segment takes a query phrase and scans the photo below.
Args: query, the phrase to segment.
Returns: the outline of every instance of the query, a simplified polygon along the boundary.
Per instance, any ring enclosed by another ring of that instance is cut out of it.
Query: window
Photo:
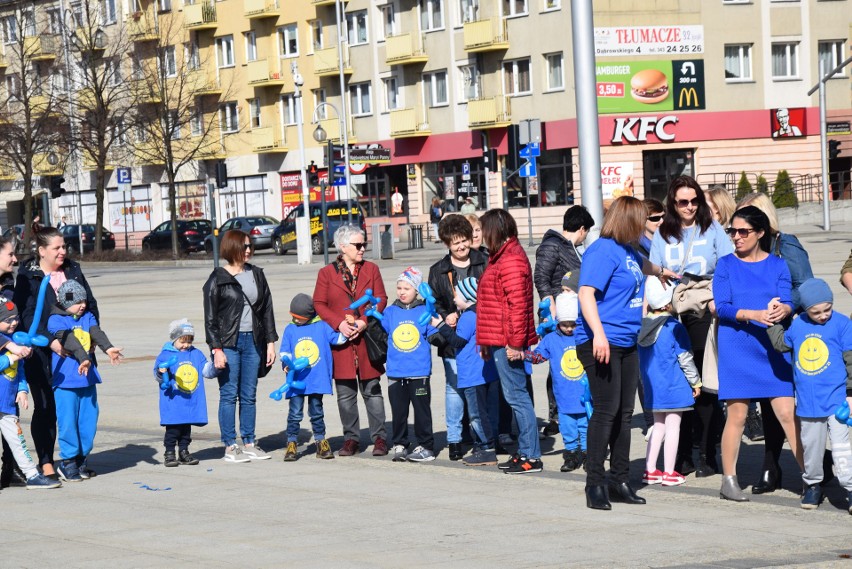
[[[503,66],[504,80],[504,92],[508,95],[521,95],[531,93],[530,64],[530,59],[518,59],[504,62]]]
[[[751,48],[753,47],[749,44],[740,44],[738,45],[726,45],[724,49],[725,67],[725,77],[727,82],[746,81],[752,81]]]
[[[15,98],[20,97],[20,83],[19,78],[17,74],[6,75],[5,82],[7,95],[11,98]]]
[[[51,34],[57,34],[61,33],[62,25],[59,9],[47,9],[46,11],[48,22],[48,32]]]
[[[148,131],[145,124],[137,124],[134,130],[134,137],[136,142],[145,143],[148,139]]]
[[[118,118],[112,127],[112,132],[114,139],[114,144],[119,147],[127,144],[127,130],[124,122],[122,118]]]
[[[140,80],[144,79],[145,74],[143,64],[141,59],[134,57],[131,64],[131,76],[133,80]]]
[[[116,58],[105,60],[104,66],[107,83],[112,86],[117,86],[122,83],[121,64],[120,60]]]
[[[543,9],[544,11],[559,10],[561,7],[561,0],[544,0]]]
[[[161,63],[163,76],[168,77],[175,77],[177,73],[175,54],[175,46],[166,46],[162,48],[161,55]]]
[[[314,20],[309,22],[311,33],[311,37],[313,50],[319,50],[323,49],[323,29],[321,20]]]
[[[2,18],[3,38],[4,43],[14,43],[18,41],[18,25],[16,16],[11,15]]]
[[[189,70],[196,70],[200,68],[200,54],[198,46],[195,42],[189,42],[186,47],[186,54],[187,66]]]
[[[220,118],[221,130],[226,133],[233,133],[239,131],[238,107],[236,102],[227,102],[220,105]]]
[[[436,72],[423,74],[423,79],[424,99],[427,103],[429,107],[443,106],[448,104],[447,83],[447,75],[446,71],[440,71]]]
[[[817,72],[822,75],[828,73],[840,64],[844,59],[844,40],[832,40],[830,41],[820,41],[818,45],[818,61],[822,68],[822,72],[818,67]],[[833,78],[839,78],[844,77],[846,73],[845,70],[840,70]]]
[[[163,128],[165,135],[173,140],[181,139],[179,116],[177,110],[170,110],[163,116]]]
[[[392,36],[396,33],[396,13],[394,4],[390,3],[380,7],[382,18],[382,35],[381,39]]]
[[[421,30],[424,31],[443,29],[444,25],[443,20],[443,15],[442,0],[418,0]]]
[[[293,94],[284,94],[280,96],[281,104],[281,112],[282,120],[284,125],[292,125],[297,124],[296,100]]]
[[[788,43],[773,43],[771,48],[772,66],[772,75],[773,79],[785,79],[798,78],[798,42],[790,42]]]
[[[278,28],[278,30],[280,41],[280,55],[283,57],[294,57],[299,55],[297,28],[297,24],[294,23]]]
[[[101,16],[102,24],[107,25],[116,23],[116,0],[101,0]]]
[[[202,115],[198,108],[191,108],[190,111],[190,130],[191,136],[201,136],[203,129]]]
[[[479,8],[479,0],[459,0],[459,20],[460,24],[476,21],[477,19]]]
[[[398,82],[396,77],[389,77],[383,79],[385,99],[385,112],[389,112],[389,111],[402,108],[399,89]]]
[[[171,5],[171,0],[159,0],[159,11],[162,12],[170,12],[172,8]]]
[[[257,60],[257,53],[256,34],[253,30],[248,32],[244,32],[244,40],[246,57],[246,61],[250,62]]]
[[[260,99],[255,98],[248,100],[248,102],[250,113],[250,124],[252,129],[261,127],[261,108]]]
[[[316,114],[318,118],[323,120],[328,119],[325,105],[320,106],[320,103],[326,103],[326,94],[325,89],[312,89],[311,91],[313,100],[313,105],[315,109],[318,108]]]
[[[372,114],[371,101],[371,87],[370,82],[354,84],[349,86],[350,100],[350,106],[351,114],[355,116],[362,116]]]
[[[24,37],[32,37],[36,35],[36,22],[34,13],[32,8],[22,11],[23,24],[23,28],[22,32]]]
[[[346,14],[346,24],[348,35],[348,41],[350,45],[358,45],[368,43],[367,14],[366,10],[360,10],[351,12]]]
[[[459,70],[461,76],[460,84],[461,88],[460,100],[463,102],[480,98],[480,74],[476,64],[460,65]]]
[[[53,90],[55,92],[65,93],[68,86],[66,73],[63,68],[59,67],[53,73],[51,77],[51,81]]]
[[[216,38],[217,51],[218,53],[218,65],[220,68],[231,67],[235,66],[233,36],[231,35]]]
[[[546,54],[545,56],[547,67],[547,91],[559,91],[564,90],[563,57],[563,53]]]
[[[503,0],[503,16],[508,17],[526,15],[528,12],[527,0]]]

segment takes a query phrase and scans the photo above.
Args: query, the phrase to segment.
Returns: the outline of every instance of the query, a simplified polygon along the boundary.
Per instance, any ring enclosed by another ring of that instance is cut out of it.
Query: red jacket
[[[517,238],[511,238],[496,252],[492,254],[478,285],[477,304],[477,344],[487,346],[526,348],[537,342],[537,336],[535,332],[532,269],[526,253]]]
[[[319,271],[313,298],[315,310],[323,320],[336,330],[347,314],[353,314],[348,308],[352,302],[347,288],[344,284],[342,276],[338,273],[334,261]],[[332,347],[334,379],[353,380],[357,377],[363,380],[379,378],[384,372],[383,366],[374,366],[369,359],[363,334],[341,346]],[[372,289],[374,296],[381,300],[377,308],[381,313],[387,305],[387,296],[378,266],[365,260],[359,274],[354,299],[361,299],[367,289]],[[366,317],[362,315],[359,319],[366,323]],[[356,370],[356,355],[357,353],[358,369]]]

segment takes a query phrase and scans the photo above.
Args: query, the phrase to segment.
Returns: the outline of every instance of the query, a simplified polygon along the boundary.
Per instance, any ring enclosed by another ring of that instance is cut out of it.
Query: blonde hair
[[[469,221],[472,226],[476,224],[480,224],[479,217],[475,214],[471,213],[469,214],[465,214],[464,217]]]
[[[705,191],[708,197],[715,207],[719,216],[718,222],[724,226],[730,222],[733,214],[737,208],[736,203],[728,191],[724,188],[713,188]]]
[[[769,221],[770,229],[772,234],[780,233],[779,224],[776,209],[769,196],[761,192],[754,192],[745,196],[737,205],[737,210],[750,205],[756,207],[765,213]]]

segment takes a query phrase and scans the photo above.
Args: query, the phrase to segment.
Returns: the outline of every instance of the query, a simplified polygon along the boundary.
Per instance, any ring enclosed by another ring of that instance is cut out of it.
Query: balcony
[[[333,6],[336,4],[336,0],[312,0],[312,5],[315,6]],[[349,1],[347,0],[343,0],[344,6]]]
[[[252,61],[248,62],[248,84],[254,87],[280,87],[285,84],[284,75],[279,69],[278,64],[279,60],[276,58],[271,61],[265,59]]]
[[[5,56],[2,54],[0,54],[0,70],[4,69],[8,67],[8,63],[6,60]]]
[[[49,61],[56,58],[58,43],[55,36],[50,36],[43,35],[26,37],[25,36],[23,45],[24,53],[24,58],[33,61]]]
[[[499,18],[464,23],[463,29],[464,47],[466,51],[474,53],[480,52],[499,51],[506,51],[509,47],[507,25],[506,21]]]
[[[56,116],[57,112],[56,106],[58,101],[52,99],[48,96],[44,95],[32,95],[29,99],[29,104],[33,115],[39,116],[47,114]]]
[[[135,165],[145,166],[160,165],[164,165],[163,153],[153,141],[146,141],[144,142],[136,142],[134,145],[134,151],[133,153]]]
[[[406,138],[428,136],[432,133],[427,121],[421,121],[417,118],[423,114],[420,110],[413,108],[394,110],[390,112],[390,136],[393,138]]]
[[[256,128],[251,131],[252,152],[256,153],[276,153],[287,152],[286,141],[281,139],[272,127],[266,127],[264,128]]]
[[[222,94],[223,90],[217,78],[213,74],[209,74],[203,69],[190,70],[187,80],[186,87],[190,89],[195,96],[218,96]]]
[[[327,136],[327,140],[338,142],[342,141],[339,118],[319,119],[319,123],[325,131]],[[355,135],[350,128],[347,138],[348,143],[352,144],[357,140]]]
[[[159,38],[159,33],[157,23],[151,8],[147,10],[133,13],[127,23],[129,35],[132,41],[137,42],[157,41]]]
[[[497,97],[468,100],[468,125],[470,129],[479,128],[492,128],[505,127],[511,124],[511,118],[510,101],[508,97]]]
[[[338,47],[333,47],[315,51],[314,56],[314,69],[315,75],[322,77],[336,76],[339,72],[339,68]],[[352,70],[350,66],[348,46],[344,46],[343,53],[343,70],[345,74],[351,74]]]
[[[48,158],[49,153],[38,153],[33,155],[33,172],[38,175],[45,176],[61,176],[63,173],[63,168],[59,165],[49,165]]]
[[[16,168],[6,165],[0,165],[0,180],[7,181],[12,181],[18,179]]]
[[[121,166],[123,155],[115,148],[111,148],[107,153],[105,168],[108,171],[115,170],[116,168]],[[92,171],[97,170],[97,165],[95,157],[84,151],[83,154],[83,169],[87,171]]]
[[[97,104],[97,98],[94,89],[89,88],[78,89],[76,93],[76,101],[82,112],[93,110]]]
[[[279,0],[244,0],[244,17],[250,20],[268,18],[277,18],[280,14]]]
[[[79,27],[74,32],[74,36],[71,40],[71,44],[77,49],[83,53],[96,53],[103,52],[106,48],[107,39],[105,34],[102,29],[97,28],[93,29],[89,28]]]
[[[215,3],[210,2],[204,2],[196,4],[185,5],[183,9],[184,19],[184,27],[193,30],[213,30],[218,27]]]
[[[428,56],[422,46],[423,44],[422,37],[415,39],[415,34],[407,33],[398,35],[386,37],[386,63],[389,65],[400,65],[420,63],[424,63],[428,61]]]
[[[138,104],[158,104],[162,102],[161,92],[159,88],[155,85],[150,84],[146,81],[141,79],[133,80],[133,96]]]

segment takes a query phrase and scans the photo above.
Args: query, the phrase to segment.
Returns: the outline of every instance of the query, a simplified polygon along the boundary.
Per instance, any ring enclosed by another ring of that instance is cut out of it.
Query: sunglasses
[[[689,206],[697,207],[699,204],[699,200],[696,198],[689,200],[683,199],[675,201],[678,208],[685,208]]]
[[[659,222],[663,219],[664,215],[653,215],[647,217],[647,220],[654,223]]]
[[[252,247],[253,246],[249,243],[245,243],[244,246],[244,247],[246,250],[250,250]]]
[[[750,228],[738,228],[730,227],[725,229],[726,234],[732,237],[737,236],[743,238],[747,237],[750,233],[758,231],[756,229]]]
[[[350,245],[354,247],[358,250],[363,250],[367,247],[365,242],[360,242],[358,243],[350,243]]]

